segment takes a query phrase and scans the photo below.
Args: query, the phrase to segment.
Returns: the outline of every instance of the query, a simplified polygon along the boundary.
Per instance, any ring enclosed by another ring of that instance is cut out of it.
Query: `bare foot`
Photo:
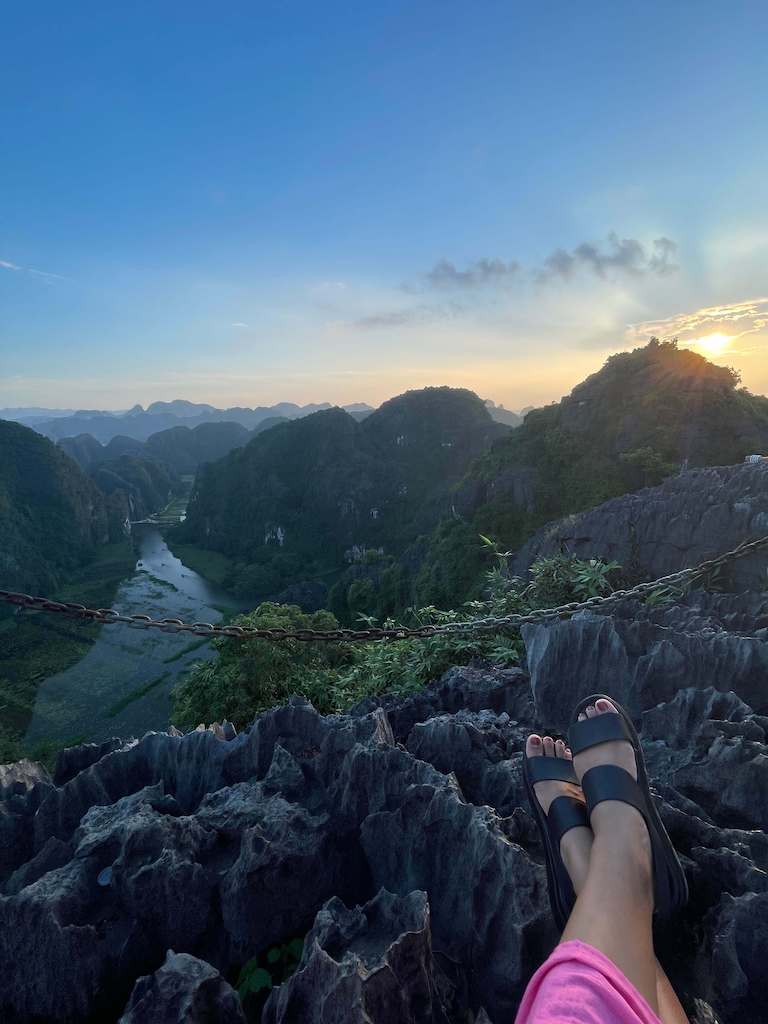
[[[651,863],[651,844],[645,820],[637,809],[620,801],[610,800],[599,803],[591,812],[590,819],[594,835],[616,844],[622,850],[621,855],[629,858],[628,865],[632,863],[643,877],[646,873],[650,879]],[[590,769],[599,765],[612,764],[623,768],[636,780],[637,774],[635,755],[632,745],[626,739],[601,743],[586,749],[574,758],[574,769],[580,781]],[[579,715],[579,721],[603,714],[618,714],[616,707],[608,699],[600,699]]]
[[[589,858],[593,840],[592,829],[585,827],[575,827],[565,833],[560,842],[560,853],[573,885],[574,891],[578,894],[587,876],[589,864]],[[557,797],[565,795],[577,799],[584,804],[585,800],[581,788],[571,783],[555,780],[534,783],[534,794],[546,814],[551,804]],[[542,737],[533,733],[527,740],[525,751],[526,757],[546,756],[563,758],[573,760],[571,752],[562,740],[555,741],[551,736]]]

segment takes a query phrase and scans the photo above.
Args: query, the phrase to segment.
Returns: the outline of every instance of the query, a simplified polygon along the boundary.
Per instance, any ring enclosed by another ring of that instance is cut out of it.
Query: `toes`
[[[610,700],[601,697],[596,703],[595,707],[598,714],[607,713],[613,713],[618,714],[618,710]]]
[[[546,756],[553,757],[555,756],[555,744],[553,738],[549,736],[545,736],[543,739],[544,752]]]
[[[544,751],[541,737],[536,734],[533,734],[528,737],[526,744],[525,751],[527,757],[542,756]]]
[[[555,743],[555,756],[561,758],[565,758],[565,744],[562,739],[558,739]]]
[[[571,750],[569,746],[565,748],[564,757],[568,760],[573,760],[573,755]]]
[[[586,709],[586,714],[587,718],[591,718],[595,717],[598,713],[594,705],[589,705]]]
[[[582,721],[586,720],[586,716],[585,712],[582,711],[578,716],[578,721]]]

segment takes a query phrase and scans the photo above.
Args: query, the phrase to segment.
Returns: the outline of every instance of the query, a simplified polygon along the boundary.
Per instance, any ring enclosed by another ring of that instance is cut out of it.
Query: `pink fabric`
[[[610,959],[593,947],[580,941],[572,940],[559,945],[534,975],[528,985],[514,1024],[660,1024],[660,1020],[643,997]]]

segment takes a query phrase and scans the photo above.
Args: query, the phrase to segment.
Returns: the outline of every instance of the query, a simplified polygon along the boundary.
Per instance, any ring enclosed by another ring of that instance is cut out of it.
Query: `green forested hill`
[[[164,507],[181,486],[181,479],[163,463],[146,457],[127,454],[120,457],[97,465],[90,474],[100,491],[111,500],[108,504],[113,517],[118,516],[121,523],[127,515],[132,521],[142,519]],[[119,524],[111,524],[113,533],[119,528]]]
[[[58,446],[84,470],[87,471],[105,459],[106,451],[105,447],[90,434],[84,433],[75,436],[65,438],[58,442]]]
[[[191,429],[183,424],[151,435],[145,443],[146,454],[162,461],[178,474],[193,474],[201,463],[218,460],[234,448],[244,445],[249,440],[250,432],[241,424],[233,422],[218,422],[201,424]]]
[[[0,420],[0,588],[40,592],[57,587],[61,580],[93,556],[97,546],[108,539],[107,517],[104,500],[94,483],[81,471],[77,464],[45,437],[17,423]]]
[[[203,423],[197,426],[179,425],[152,434],[145,442],[117,434],[105,446],[88,433],[61,439],[57,444],[86,471],[128,455],[139,456],[162,463],[171,474],[186,475],[194,473],[200,464],[220,459],[233,449],[244,445],[253,436],[281,422],[288,422],[282,417],[268,417],[251,430],[235,422],[219,422]]]
[[[184,539],[228,554],[243,566],[240,586],[257,594],[271,593],[285,583],[332,571],[362,557],[365,550],[382,548],[386,554],[398,554],[420,534],[431,530],[443,515],[450,513],[450,494],[475,457],[485,451],[493,440],[507,433],[509,428],[494,422],[484,404],[469,390],[430,388],[396,397],[360,422],[341,409],[333,409],[272,428],[226,458],[201,469],[182,532]]]
[[[671,343],[652,342],[645,347],[610,357],[602,369],[585,380],[558,403],[529,412],[522,426],[497,443],[473,467],[457,493],[457,508],[483,532],[490,532],[507,546],[517,546],[542,523],[590,507],[612,497],[655,484],[684,465],[696,466],[738,463],[750,452],[768,449],[768,400],[738,387],[738,378],[730,369],[712,364],[702,356]]]

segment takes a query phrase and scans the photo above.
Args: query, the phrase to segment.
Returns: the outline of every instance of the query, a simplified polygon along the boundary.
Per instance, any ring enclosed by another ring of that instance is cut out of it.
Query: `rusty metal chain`
[[[581,611],[602,608],[630,598],[642,597],[660,588],[687,584],[731,562],[768,547],[768,536],[751,541],[744,542],[736,548],[700,564],[627,589],[555,607],[501,616],[415,627],[371,627],[357,630],[346,628],[323,631],[308,629],[257,628],[232,625],[222,626],[204,622],[186,623],[181,620],[169,618],[157,620],[142,614],[124,616],[113,609],[90,609],[83,605],[8,591],[0,589],[0,601],[13,604],[25,609],[59,613],[105,625],[124,624],[136,629],[158,629],[167,633],[185,632],[204,637],[229,637],[245,639],[352,642],[427,638],[439,635],[478,632],[495,632],[527,624],[569,618]]]

